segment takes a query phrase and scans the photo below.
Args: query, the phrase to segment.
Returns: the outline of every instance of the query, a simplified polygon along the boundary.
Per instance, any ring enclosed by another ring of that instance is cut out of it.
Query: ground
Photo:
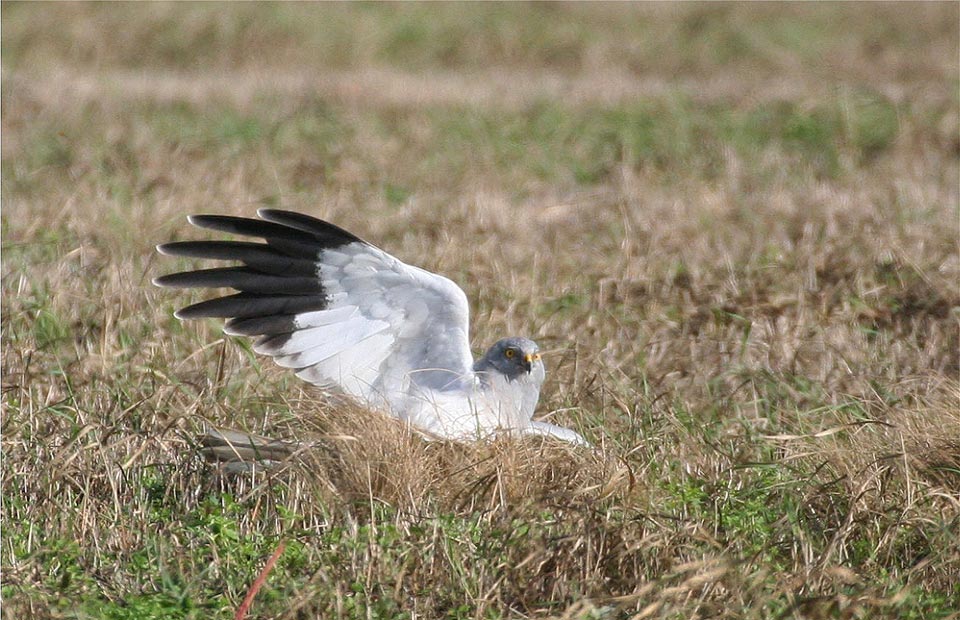
[[[273,550],[286,546],[249,611],[249,618],[955,618],[960,604],[960,344],[958,4],[22,4],[2,5],[2,589],[4,618],[231,618]],[[252,214],[261,206],[299,210],[335,222],[408,262],[446,275],[463,286],[471,303],[475,352],[504,335],[531,336],[544,349],[549,374],[538,415],[577,429],[596,446],[592,451],[535,439],[472,445],[427,443],[387,420],[332,400],[254,354],[248,341],[224,337],[216,320],[178,323],[171,312],[200,296],[151,287],[151,278],[192,264],[156,255],[155,243],[204,236],[184,221],[192,213]],[[207,423],[318,443],[281,470],[238,476],[221,474],[198,454],[196,439]]]

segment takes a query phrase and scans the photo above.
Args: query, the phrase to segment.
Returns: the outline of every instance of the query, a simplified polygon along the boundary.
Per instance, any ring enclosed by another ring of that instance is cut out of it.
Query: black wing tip
[[[206,300],[192,304],[176,310],[172,315],[179,320],[191,320],[208,318],[219,319],[224,319],[223,313],[219,313],[214,310],[211,311],[211,306],[216,307],[216,302],[223,298],[213,298],[215,299]]]
[[[181,289],[188,288],[201,288],[205,286],[201,283],[195,282],[196,274],[210,270],[199,270],[195,271],[181,272],[167,274],[153,278],[152,282],[156,287]]]
[[[152,279],[151,281],[154,286],[164,288],[177,288],[169,282],[169,275],[177,275],[175,274],[167,274],[165,275],[159,276]]]
[[[178,256],[175,249],[177,242],[170,242],[156,245],[155,248],[158,253],[165,256]]]
[[[176,318],[183,320],[188,319],[211,318],[226,319],[233,323],[230,327],[236,327],[235,323],[241,323],[249,319],[258,319],[262,321],[293,320],[293,316],[302,313],[329,309],[328,299],[322,295],[260,295],[240,292],[236,294],[204,300],[178,310],[175,314]]]
[[[256,212],[257,216],[268,221],[272,217],[295,216],[304,215],[304,214],[283,209],[265,208],[259,208]]]
[[[302,212],[283,209],[279,209],[264,207],[256,210],[257,216],[264,220],[271,221],[275,219],[296,219],[302,221],[309,221],[321,226],[325,226],[330,225],[329,222]]]
[[[205,301],[196,303],[176,310],[173,315],[176,319],[183,320],[192,320],[209,318],[216,319],[225,319],[217,313],[208,311],[210,299]]]
[[[237,222],[257,222],[254,219],[237,216],[221,214],[194,214],[187,216],[187,221],[193,225],[202,228],[209,228],[218,224]]]
[[[187,219],[189,223],[199,228],[250,236],[263,236],[266,232],[268,237],[273,235],[288,236],[290,240],[309,243],[316,242],[322,247],[337,247],[355,242],[369,244],[354,234],[334,224],[301,212],[269,208],[261,208],[256,211],[258,219],[230,215],[202,214],[189,215]]]
[[[366,243],[359,237],[337,225],[301,212],[268,208],[257,209],[257,215],[265,221],[293,228],[314,235],[318,240],[331,247],[335,247],[355,242]]]

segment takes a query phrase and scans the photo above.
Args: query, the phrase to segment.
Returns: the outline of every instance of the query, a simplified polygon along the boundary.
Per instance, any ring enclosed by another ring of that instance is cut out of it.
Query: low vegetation
[[[955,618],[960,605],[960,265],[958,254],[960,134],[957,4],[704,5],[268,4],[5,4],[2,49],[2,589],[4,618],[231,618],[274,549],[286,546],[249,612],[249,618]],[[151,278],[189,264],[155,255],[155,243],[191,236],[184,216],[201,212],[252,214],[260,205],[300,210],[338,223],[411,263],[449,275],[468,292],[476,351],[504,334],[528,335],[547,351],[548,379],[539,412],[581,432],[597,447],[591,451],[534,439],[469,445],[424,442],[401,427],[325,395],[254,355],[248,342],[223,336],[216,321],[179,324],[171,312],[197,298],[151,287]],[[279,468],[233,476],[203,461],[196,442],[207,423],[315,443]]]

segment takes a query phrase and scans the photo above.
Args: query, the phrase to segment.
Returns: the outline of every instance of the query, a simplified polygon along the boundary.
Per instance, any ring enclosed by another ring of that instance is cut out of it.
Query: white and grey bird
[[[537,345],[529,339],[516,337],[499,340],[475,362],[469,347],[469,305],[465,294],[452,280],[407,264],[333,224],[296,212],[261,208],[256,219],[217,215],[190,216],[189,222],[201,228],[262,239],[265,243],[225,240],[171,242],[157,246],[161,254],[193,258],[238,261],[241,265],[176,273],[156,278],[154,284],[164,287],[232,288],[240,292],[190,305],[174,313],[179,319],[224,318],[226,334],[257,337],[253,350],[269,356],[310,383],[347,394],[365,406],[404,421],[430,437],[463,441],[482,439],[504,432],[555,437],[576,444],[588,444],[576,431],[533,419],[546,371]]]

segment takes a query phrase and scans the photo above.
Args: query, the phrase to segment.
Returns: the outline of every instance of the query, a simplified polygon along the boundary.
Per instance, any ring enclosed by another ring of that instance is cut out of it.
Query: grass
[[[951,618],[960,606],[960,343],[958,17],[956,4],[700,5],[269,4],[209,5],[4,4],[2,122],[2,578],[3,618],[231,618],[268,557],[283,540],[287,546],[249,613],[256,618]],[[155,256],[154,244],[191,235],[184,216],[198,211],[250,215],[259,205],[301,210],[334,221],[413,264],[449,275],[469,294],[475,350],[508,333],[529,335],[551,352],[540,414],[577,429],[598,446],[594,452],[534,441],[462,446],[423,442],[390,422],[332,401],[252,353],[248,342],[223,337],[215,320],[181,325],[170,314],[195,298],[150,287],[150,278],[188,264]],[[202,462],[196,438],[206,423],[319,442],[279,470],[231,477]]]

